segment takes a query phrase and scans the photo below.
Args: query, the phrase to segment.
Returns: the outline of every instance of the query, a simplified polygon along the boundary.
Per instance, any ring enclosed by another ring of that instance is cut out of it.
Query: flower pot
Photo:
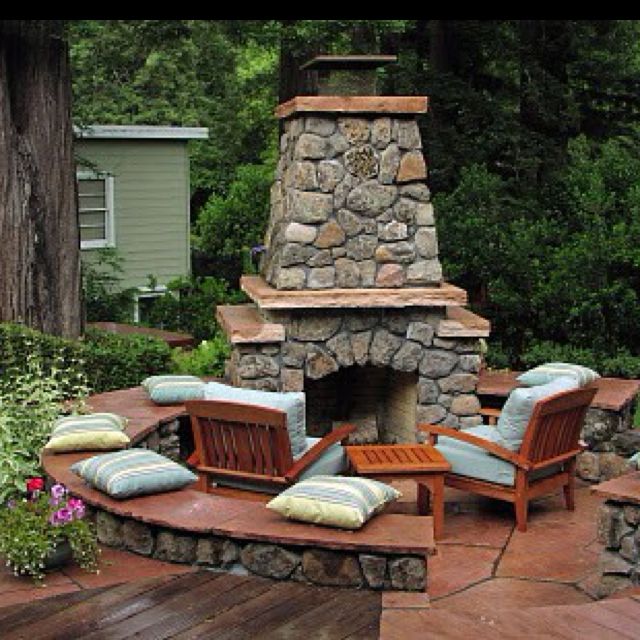
[[[68,540],[64,540],[59,542],[44,560],[44,566],[45,570],[56,570],[68,564],[72,559],[72,549]]]

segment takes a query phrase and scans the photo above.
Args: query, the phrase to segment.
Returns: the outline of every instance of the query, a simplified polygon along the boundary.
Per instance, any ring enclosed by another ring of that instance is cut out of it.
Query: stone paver
[[[437,546],[437,555],[430,557],[427,593],[382,593],[383,627],[389,630],[392,619],[405,621],[405,631],[424,629],[430,611],[480,618],[488,615],[498,602],[501,611],[510,608],[524,610],[534,607],[586,604],[596,598],[597,559],[601,549],[596,540],[596,510],[603,500],[591,494],[586,483],[577,487],[575,512],[565,510],[561,497],[555,496],[537,501],[531,507],[528,532],[516,532],[512,508],[507,504],[448,489],[446,495],[445,537]],[[164,562],[104,547],[99,575],[88,574],[74,566],[48,576],[44,587],[34,587],[29,579],[13,577],[6,568],[0,568],[0,599],[5,606],[78,590],[111,585],[149,577],[194,571],[192,567]],[[415,513],[415,482],[406,482],[399,485],[404,495],[394,510],[399,513]]]

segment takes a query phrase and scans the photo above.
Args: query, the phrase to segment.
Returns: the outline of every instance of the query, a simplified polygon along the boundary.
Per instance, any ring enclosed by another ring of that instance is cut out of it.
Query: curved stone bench
[[[427,557],[435,552],[432,519],[426,516],[385,513],[376,516],[359,531],[348,531],[289,521],[267,509],[264,502],[203,493],[189,488],[125,500],[116,500],[92,488],[69,470],[73,463],[95,453],[44,454],[43,467],[52,479],[66,485],[71,493],[83,499],[94,510],[100,543],[168,561],[195,564],[236,572],[247,572],[278,579],[291,579],[325,585],[394,590],[426,590]],[[126,417],[130,420],[127,430],[133,445],[148,444],[155,434],[185,415],[184,406],[159,407],[150,402],[143,389],[139,387],[92,396],[89,403],[92,411],[110,411]]]

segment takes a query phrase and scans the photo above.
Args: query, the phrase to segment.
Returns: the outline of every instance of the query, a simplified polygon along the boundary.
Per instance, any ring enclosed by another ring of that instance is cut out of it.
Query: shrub
[[[230,356],[230,346],[226,339],[220,335],[216,335],[213,339],[203,341],[194,349],[188,352],[180,348],[173,349],[172,359],[175,373],[182,374],[190,374],[200,376],[216,376],[221,377],[224,373],[225,360]]]
[[[19,367],[15,363],[5,367],[0,382],[0,503],[16,495],[24,488],[27,478],[39,475],[39,453],[49,437],[54,421],[64,411],[81,410],[88,391],[81,371],[77,368],[68,368],[62,357],[50,359],[38,351],[37,345],[34,341]]]
[[[123,260],[115,248],[102,248],[95,252],[95,262],[85,258],[82,264],[82,285],[87,322],[105,321],[122,322],[129,322],[133,315],[134,296],[135,288],[122,288]]]
[[[169,372],[172,368],[170,347],[163,341],[152,337],[137,335],[118,335],[95,329],[88,329],[83,340],[75,341],[41,333],[19,324],[0,324],[0,380],[11,381],[16,371],[25,370],[32,356],[36,357],[43,376],[49,376],[64,372],[58,381],[63,393],[70,397],[81,382],[90,392],[96,393],[138,385],[142,379],[150,375]]]
[[[169,283],[167,293],[152,300],[147,319],[147,324],[169,330],[182,331],[191,334],[198,340],[210,339],[220,332],[215,317],[215,312],[217,304],[236,303],[246,300],[245,295],[238,291],[230,291],[226,282],[217,278],[209,276],[204,277],[179,278]]]
[[[86,332],[82,349],[83,365],[88,384],[94,393],[137,386],[145,378],[152,375],[170,372],[172,368],[171,359],[171,348],[162,340],[148,336],[112,334],[101,330],[91,329]]]

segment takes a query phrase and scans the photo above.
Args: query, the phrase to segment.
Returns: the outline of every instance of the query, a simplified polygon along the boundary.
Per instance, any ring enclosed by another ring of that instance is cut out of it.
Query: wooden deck
[[[381,609],[381,593],[317,587],[288,582],[275,582],[265,578],[240,576],[201,571],[181,576],[166,576],[101,589],[87,590],[20,605],[0,609],[0,636],[5,640],[29,639],[50,640],[57,639],[115,640],[134,637],[158,640],[166,638],[217,639],[322,638],[326,640],[361,640],[378,638]]]

